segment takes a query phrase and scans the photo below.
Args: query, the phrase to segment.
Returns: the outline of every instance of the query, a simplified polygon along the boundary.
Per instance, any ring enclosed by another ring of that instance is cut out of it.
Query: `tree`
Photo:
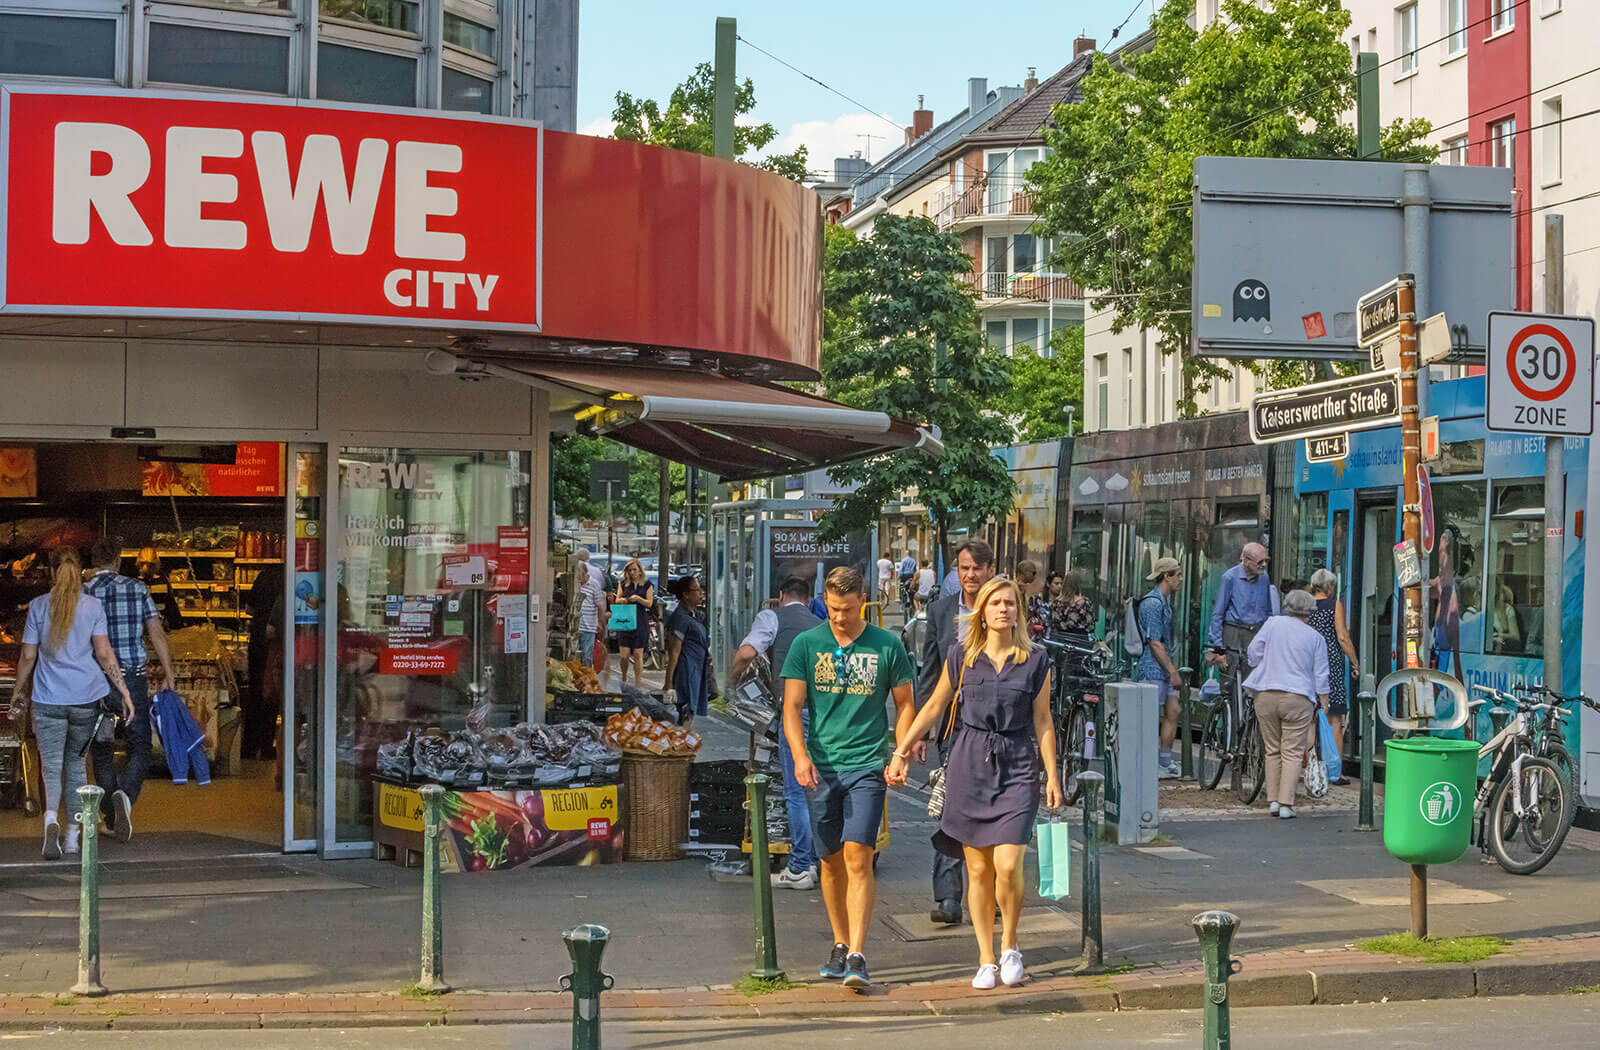
[[[669,147],[705,155],[713,155],[714,72],[711,63],[699,63],[688,79],[673,89],[664,112],[656,100],[638,99],[626,92],[618,92],[612,118],[616,123],[613,138]],[[803,144],[790,153],[772,155],[754,162],[754,166],[800,182],[806,178],[807,150]],[[735,157],[741,159],[747,152],[764,148],[779,135],[773,124],[740,125],[736,122],[734,130]],[[753,109],[756,102],[753,80],[746,78],[735,85],[734,110],[736,117]]]
[[[1057,105],[1046,139],[1051,155],[1029,171],[1041,232],[1059,238],[1054,264],[1091,292],[1092,307],[1112,310],[1114,331],[1137,325],[1158,332],[1161,354],[1181,353],[1190,346],[1190,286],[1192,263],[1192,179],[1194,158],[1201,155],[1296,158],[1356,158],[1358,139],[1343,117],[1353,110],[1355,84],[1345,34],[1351,19],[1338,0],[1223,0],[1222,17],[1200,32],[1189,26],[1194,0],[1166,0],[1151,24],[1155,36],[1149,49],[1110,60],[1100,55],[1080,84],[1081,101]],[[1383,159],[1430,162],[1438,152],[1424,143],[1432,127],[1423,120],[1396,120],[1383,130]],[[1195,396],[1224,371],[1212,362],[1184,354],[1184,412],[1195,412]]]
[[[630,465],[627,495],[613,501],[613,513],[618,517],[640,525],[657,513],[659,458],[651,453],[635,450],[603,437],[580,434],[559,435],[553,440],[551,458],[551,496],[555,512],[562,517],[601,519],[605,512],[604,501],[589,498],[593,463],[606,460],[624,460]],[[673,493],[671,510],[682,509],[685,471],[681,464],[670,464]]]
[[[1064,409],[1073,407],[1073,419],[1083,420],[1083,381],[1084,329],[1080,324],[1052,332],[1050,340],[1051,355],[1045,356],[1031,346],[1019,346],[1011,359],[1012,383],[1006,402],[1007,410],[1015,423],[1019,440],[1039,441],[1067,435],[1069,417]]]
[[[881,411],[938,432],[947,452],[937,459],[911,448],[832,468],[834,481],[859,485],[838,499],[822,519],[821,532],[830,537],[876,524],[883,504],[913,491],[934,517],[942,547],[951,524],[960,518],[976,523],[1009,513],[1015,485],[1005,466],[990,450],[1012,441],[1012,426],[994,407],[1001,404],[1010,386],[1009,360],[981,335],[970,278],[973,263],[956,236],[943,234],[925,217],[882,215],[868,240],[834,227],[825,245],[824,295],[826,304],[821,369],[826,395],[853,407]]]

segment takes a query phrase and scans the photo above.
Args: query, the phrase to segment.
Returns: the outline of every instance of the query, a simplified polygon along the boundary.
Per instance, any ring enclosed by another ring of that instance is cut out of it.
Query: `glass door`
[[[279,751],[284,789],[283,847],[287,851],[310,851],[317,847],[319,729],[323,707],[322,655],[325,612],[325,505],[326,453],[321,446],[289,445],[286,459],[288,472],[285,533],[294,539],[285,549],[286,568],[281,596],[269,630],[271,638],[287,640],[273,655],[281,659],[283,682],[283,719],[280,732]]]
[[[1396,581],[1392,548],[1396,538],[1397,516],[1394,502],[1389,500],[1381,504],[1369,504],[1361,508],[1362,533],[1359,538],[1360,562],[1359,596],[1360,626],[1357,641],[1363,669],[1379,682],[1395,668]]]

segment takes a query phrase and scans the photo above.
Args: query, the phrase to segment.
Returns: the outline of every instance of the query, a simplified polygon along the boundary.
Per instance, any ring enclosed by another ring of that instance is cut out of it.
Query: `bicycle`
[[[1259,798],[1265,779],[1265,747],[1257,721],[1252,698],[1247,695],[1243,686],[1243,676],[1235,672],[1227,675],[1232,690],[1213,703],[1203,719],[1199,760],[1196,771],[1201,790],[1214,790],[1220,782],[1224,767],[1233,768],[1232,788],[1244,805],[1251,805]],[[1209,651],[1234,656],[1242,663],[1247,656],[1244,650],[1218,646]]]
[[[1542,719],[1533,727],[1535,753],[1556,765],[1568,783],[1569,791],[1575,801],[1579,792],[1579,771],[1577,763],[1565,744],[1565,721],[1576,712],[1565,706],[1581,704],[1600,713],[1600,704],[1583,694],[1564,695],[1542,686],[1515,686],[1511,691],[1522,696],[1548,697],[1552,702]]]
[[[1057,728],[1060,775],[1065,804],[1072,805],[1080,794],[1079,775],[1092,769],[1097,755],[1097,719],[1103,687],[1110,674],[1109,654],[1101,646],[1047,636],[1040,641],[1053,656],[1052,710]]]
[[[1555,857],[1564,841],[1577,803],[1565,777],[1555,763],[1534,753],[1538,717],[1556,705],[1534,702],[1476,683],[1471,688],[1496,702],[1492,713],[1511,715],[1505,725],[1479,751],[1479,759],[1493,758],[1491,770],[1478,789],[1474,801],[1473,830],[1480,849],[1510,874],[1528,875],[1539,871]],[[1469,710],[1488,701],[1470,701]],[[1532,856],[1520,855],[1524,845]]]

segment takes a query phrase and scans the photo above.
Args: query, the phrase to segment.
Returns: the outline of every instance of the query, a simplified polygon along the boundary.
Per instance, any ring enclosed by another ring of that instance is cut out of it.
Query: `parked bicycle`
[[[1546,698],[1551,701],[1549,708],[1533,728],[1536,754],[1551,761],[1561,770],[1575,801],[1579,792],[1579,769],[1576,761],[1566,746],[1565,721],[1575,714],[1577,705],[1584,705],[1600,713],[1600,704],[1583,694],[1564,695],[1542,686],[1515,686],[1512,692],[1535,701]]]
[[[1265,782],[1265,746],[1255,714],[1253,699],[1244,688],[1242,674],[1225,674],[1224,692],[1210,707],[1203,717],[1199,760],[1196,770],[1200,788],[1213,791],[1220,782],[1224,768],[1232,768],[1233,774],[1231,787],[1244,805],[1252,805],[1260,795]],[[1212,646],[1212,652],[1236,657],[1241,667],[1246,655],[1245,650]]]
[[[1097,726],[1104,686],[1110,674],[1110,655],[1104,646],[1090,641],[1058,636],[1047,636],[1040,641],[1051,655],[1053,676],[1052,710],[1057,730],[1061,769],[1060,776],[1065,804],[1072,805],[1080,794],[1080,776],[1093,768],[1098,754]]]
[[[1481,784],[1475,797],[1473,827],[1477,844],[1509,873],[1525,875],[1539,871],[1556,856],[1567,834],[1576,806],[1576,797],[1561,769],[1552,761],[1536,754],[1536,737],[1541,718],[1548,720],[1554,704],[1536,702],[1477,683],[1471,689],[1496,703],[1490,714],[1506,718],[1504,726],[1479,750],[1479,757],[1492,759],[1491,771]],[[1469,704],[1469,710],[1489,701],[1476,699]]]

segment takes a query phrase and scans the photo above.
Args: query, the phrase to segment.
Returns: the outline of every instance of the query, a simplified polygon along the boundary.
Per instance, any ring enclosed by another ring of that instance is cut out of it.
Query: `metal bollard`
[[[599,994],[614,987],[614,978],[600,970],[600,960],[610,936],[608,928],[595,924],[581,924],[563,932],[562,936],[573,965],[573,971],[560,979],[560,990],[574,995],[571,1050],[599,1050],[601,1044]]]
[[[1372,832],[1376,830],[1374,820],[1374,795],[1376,728],[1375,706],[1376,702],[1375,692],[1364,690],[1357,694],[1360,738],[1360,787],[1357,831]]]
[[[1231,940],[1239,924],[1238,917],[1226,911],[1212,910],[1195,916],[1192,925],[1201,943],[1206,973],[1204,1016],[1203,1050],[1231,1050],[1231,1033],[1228,997],[1228,978],[1241,969],[1241,963],[1230,956]]]
[[[1179,667],[1179,673],[1185,684],[1179,692],[1180,709],[1178,727],[1178,742],[1180,749],[1180,780],[1195,780],[1190,703],[1192,692],[1190,685],[1194,669],[1187,667]]]
[[[424,991],[441,994],[451,990],[443,977],[442,900],[440,877],[440,854],[439,841],[442,825],[441,813],[444,788],[434,783],[420,788],[424,811],[423,896],[421,941],[421,971],[417,987]]]
[[[75,995],[95,997],[106,995],[107,991],[100,978],[100,944],[98,878],[98,822],[104,791],[100,786],[88,785],[77,789],[81,810],[73,817],[81,827],[79,949],[77,983],[69,990]]]
[[[767,791],[770,778],[757,772],[746,777],[750,820],[752,853],[751,857],[755,943],[755,966],[750,974],[756,978],[782,980],[785,974],[778,966],[767,825]]]
[[[1080,974],[1095,974],[1104,972],[1102,927],[1100,847],[1103,830],[1104,775],[1092,771],[1081,774],[1079,778],[1083,791],[1084,826],[1083,830],[1084,858],[1081,882],[1082,910],[1082,949],[1080,961],[1073,971]]]

